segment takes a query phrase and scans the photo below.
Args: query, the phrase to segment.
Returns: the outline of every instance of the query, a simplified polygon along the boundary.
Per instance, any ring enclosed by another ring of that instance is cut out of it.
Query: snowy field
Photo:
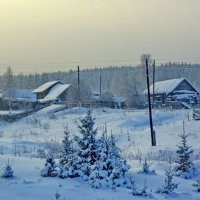
[[[58,191],[61,195],[62,199],[70,200],[81,199],[93,200],[146,199],[145,197],[137,197],[132,195],[130,189],[123,188],[109,189],[96,189],[92,188],[80,178],[69,179],[51,178],[45,178],[40,176],[40,171],[44,165],[46,156],[50,153],[58,155],[61,149],[61,142],[64,136],[64,130],[67,126],[73,135],[78,135],[79,133],[76,123],[79,119],[85,115],[86,109],[82,108],[65,109],[54,106],[39,111],[37,113],[12,123],[8,123],[0,122],[0,174],[8,159],[12,165],[15,173],[13,178],[7,179],[0,177],[0,200],[22,200],[35,199],[39,200],[50,199],[54,199],[54,194]],[[153,112],[157,143],[157,147],[152,147],[151,144],[147,110],[136,111],[104,109],[96,109],[92,111],[95,118],[95,127],[97,127],[99,136],[100,136],[106,124],[108,132],[114,134],[117,140],[117,144],[121,149],[123,155],[131,166],[130,170],[133,174],[136,185],[143,187],[145,181],[147,186],[153,193],[152,199],[178,199],[182,200],[187,199],[196,200],[200,200],[200,193],[196,193],[196,188],[192,185],[196,182],[197,177],[187,180],[177,177],[173,180],[180,185],[173,195],[156,194],[155,191],[164,184],[164,175],[165,171],[169,166],[169,159],[173,160],[176,156],[177,144],[181,143],[178,135],[183,132],[183,120],[185,124],[185,133],[192,133],[188,141],[194,150],[193,158],[195,167],[200,168],[200,122],[192,120],[191,110],[157,111]],[[150,164],[150,168],[156,171],[156,175],[138,174],[142,167],[141,163],[146,158]]]

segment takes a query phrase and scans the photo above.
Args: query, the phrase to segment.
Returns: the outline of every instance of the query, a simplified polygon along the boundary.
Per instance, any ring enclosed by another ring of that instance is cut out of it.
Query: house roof
[[[43,92],[48,89],[54,85],[58,83],[63,84],[59,81],[50,81],[52,82],[48,82],[40,86],[34,90],[33,89],[33,93],[38,93]]]
[[[188,82],[185,78],[180,78],[176,79],[172,79],[163,81],[156,82],[154,87],[155,89],[155,94],[164,94],[168,95],[171,92],[184,80],[186,80]],[[151,85],[150,88],[150,94],[153,94],[153,85]],[[144,94],[147,94],[147,88],[144,92]]]
[[[60,95],[64,92],[69,88],[70,84],[63,84],[59,83],[52,87],[48,94],[42,99],[38,100],[42,103],[53,101],[56,101]]]

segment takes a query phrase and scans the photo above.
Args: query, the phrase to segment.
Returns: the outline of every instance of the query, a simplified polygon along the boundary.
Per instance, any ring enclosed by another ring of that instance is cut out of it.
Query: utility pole
[[[102,81],[101,76],[100,74],[100,89],[99,87],[100,91],[100,96],[101,98],[102,88],[101,90],[102,85]]]
[[[153,108],[154,106],[155,101],[154,103],[155,99],[155,97],[154,99],[155,95],[155,59],[153,62]]]
[[[154,132],[153,127],[152,112],[151,104],[150,91],[149,77],[148,62],[148,58],[146,58],[146,72],[147,84],[148,98],[149,114],[150,129],[151,135],[151,142],[152,146],[156,146],[156,141],[155,130]]]
[[[80,69],[78,65],[77,69],[78,75],[78,102],[80,105]]]

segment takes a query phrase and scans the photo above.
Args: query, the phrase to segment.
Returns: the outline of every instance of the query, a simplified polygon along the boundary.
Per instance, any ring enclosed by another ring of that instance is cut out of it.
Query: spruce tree
[[[166,193],[167,194],[173,192],[178,186],[178,184],[174,183],[173,182],[174,172],[171,167],[171,163],[169,167],[165,172],[165,177],[166,175],[165,182],[165,183],[163,187],[162,193]]]
[[[130,182],[126,176],[125,175],[129,168],[129,165],[127,165],[125,160],[122,159],[120,154],[120,150],[116,145],[115,137],[111,134],[111,136],[107,138],[107,132],[105,132],[102,136],[98,141],[98,145],[97,156],[98,160],[97,161],[91,168],[91,173],[89,177],[89,182],[92,186],[97,188],[102,187],[110,187],[114,189],[116,187],[129,183],[129,188],[130,186]]]
[[[45,166],[44,167],[41,171],[41,176],[46,177],[53,177],[57,176],[58,173],[56,167],[57,169],[57,166],[53,157],[52,156],[48,156],[46,160]]]
[[[9,159],[8,162],[7,162],[5,167],[3,168],[3,172],[2,177],[7,178],[13,177],[14,172],[11,165],[9,163]]]
[[[95,164],[91,166],[91,173],[89,177],[89,184],[93,187],[97,188],[104,187],[108,186],[107,179],[108,175],[112,172],[111,171],[109,164],[110,164],[109,157],[109,146],[107,136],[107,130],[106,127],[101,137],[98,141],[97,156],[97,160]]]
[[[94,129],[94,124],[95,124],[93,116],[92,118],[92,113],[91,109],[88,109],[88,110],[85,117],[82,119],[80,119],[80,124],[78,124],[78,127],[80,131],[81,137],[76,136],[75,139],[75,140],[77,143],[79,149],[78,154],[78,163],[81,167],[83,175],[84,176],[85,174],[85,178],[86,180],[90,173],[90,166],[94,164],[97,160],[97,143],[96,139],[97,129]]]
[[[177,168],[176,166],[176,171],[177,171],[179,176],[180,175],[183,173],[189,173],[193,166],[193,164],[191,160],[191,156],[193,152],[192,147],[187,145],[187,139],[189,135],[190,134],[184,134],[184,133],[178,136],[181,138],[181,143],[182,144],[178,145],[178,150],[176,152],[178,155],[178,160],[176,161],[178,164]],[[189,176],[185,176],[185,178],[189,178]]]
[[[75,152],[73,146],[73,142],[70,138],[70,133],[67,127],[66,130],[64,132],[65,136],[62,142],[63,146],[62,154],[59,162],[60,164],[60,166],[59,177],[63,178],[70,177],[74,177],[79,175],[76,172],[77,168],[76,164],[76,160],[77,160],[74,154],[75,154]]]

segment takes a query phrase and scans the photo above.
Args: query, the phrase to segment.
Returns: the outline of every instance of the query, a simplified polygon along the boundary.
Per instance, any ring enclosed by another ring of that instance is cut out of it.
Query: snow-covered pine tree
[[[70,155],[73,153],[72,142],[70,139],[70,133],[67,127],[64,131],[64,133],[65,135],[63,140],[62,141],[63,146],[62,155],[60,160],[60,164],[63,165],[67,163],[68,161],[69,154]]]
[[[70,139],[70,133],[67,127],[64,132],[65,136],[62,142],[63,145],[63,149],[61,157],[59,161],[60,165],[59,166],[60,170],[59,171],[59,177],[64,178],[69,177],[73,178],[74,177],[79,176],[78,171],[77,173],[78,168],[77,163],[77,159],[75,155],[75,151],[73,147],[73,140]]]
[[[44,167],[41,171],[41,176],[46,177],[53,177],[57,176],[58,173],[56,167],[57,169],[57,164],[55,162],[54,158],[52,156],[48,156],[46,160],[45,166]]]
[[[191,160],[191,156],[193,152],[192,147],[187,145],[187,138],[188,138],[190,134],[186,134],[184,133],[178,136],[181,138],[181,144],[176,146],[178,147],[178,150],[176,152],[178,155],[178,160],[175,162],[179,165],[176,167],[177,175],[186,178],[190,178],[194,175],[190,174],[194,172],[191,171],[193,167],[193,164]]]
[[[78,124],[78,127],[80,131],[81,135],[81,137],[76,136],[75,139],[75,140],[77,143],[79,149],[78,154],[78,165],[81,165],[82,175],[86,181],[90,173],[90,166],[93,165],[94,165],[97,160],[97,141],[96,139],[97,129],[94,129],[94,124],[95,124],[93,116],[92,118],[92,113],[91,109],[88,109],[86,115],[83,119],[80,119],[80,124]]]
[[[126,185],[130,187],[131,184],[129,178],[124,175],[128,171],[129,167],[126,163],[126,161],[122,159],[120,153],[120,149],[116,146],[116,142],[114,137],[111,133],[111,137],[107,137],[107,131],[105,127],[105,130],[101,137],[98,141],[97,158],[97,160],[95,164],[91,166],[91,172],[89,178],[89,182],[92,186],[97,188],[104,187],[110,187],[114,189],[114,188],[128,183],[130,185]]]
[[[108,180],[110,185],[120,186],[127,183],[127,178],[125,175],[125,174],[128,170],[131,167],[125,162],[127,161],[123,159],[120,154],[120,150],[116,145],[116,140],[113,134],[111,133],[110,139],[109,142],[109,154],[108,152],[109,160],[109,170],[111,170],[111,172],[109,175]]]
[[[3,172],[2,177],[7,178],[9,178],[13,176],[14,172],[11,165],[9,163],[9,159],[8,162],[7,162],[5,167],[3,168]]]
[[[107,187],[108,185],[107,178],[109,173],[110,175],[111,171],[111,170],[109,166],[109,144],[107,136],[107,129],[105,125],[105,129],[103,132],[101,137],[98,141],[97,158],[97,160],[95,164],[91,166],[91,173],[89,176],[89,184],[93,187],[98,188],[103,187]]]

